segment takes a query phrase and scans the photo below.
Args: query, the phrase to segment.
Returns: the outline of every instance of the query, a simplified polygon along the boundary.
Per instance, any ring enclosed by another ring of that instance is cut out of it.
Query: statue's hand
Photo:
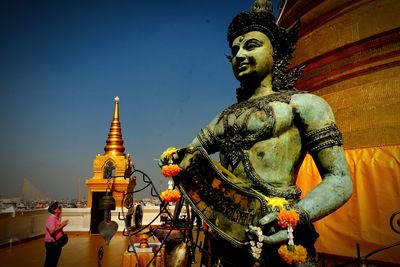
[[[274,234],[273,234],[269,236],[263,235],[263,243],[266,244],[275,244],[283,242],[288,240],[288,237],[287,230],[279,230],[279,231]]]
[[[268,214],[259,220],[259,223],[263,226],[268,224],[277,219],[278,215],[278,212],[272,212]]]
[[[175,147],[171,147],[169,148],[163,152],[159,160],[159,165],[161,166],[175,163],[178,159],[178,151],[181,150]]]
[[[191,154],[194,150],[195,149],[191,146],[181,148],[171,147],[164,151],[161,156],[159,160],[159,165],[161,166],[171,164],[180,164],[183,159],[187,154]]]
[[[260,227],[256,227],[251,225],[250,224],[248,232],[258,239],[262,240],[262,243],[267,244],[274,244],[283,242],[288,240],[287,230],[280,230],[276,232],[272,233],[269,235],[264,235],[266,234],[261,231],[260,233]],[[267,225],[271,223],[276,220],[279,214],[278,212],[271,212],[259,220],[260,225],[263,226]]]
[[[186,169],[191,164],[193,156],[192,152],[194,147],[188,146],[189,147],[179,148],[171,147],[166,150],[161,156],[159,160],[159,165],[162,170],[162,174],[167,177],[173,177],[179,174],[181,171]]]
[[[271,235],[267,236],[268,235],[263,235],[261,231],[260,233],[260,229],[261,228],[250,225],[248,231],[250,233],[254,236],[259,240],[262,240],[262,243],[267,244],[275,244],[283,242],[288,240],[288,235],[286,230],[281,230]]]

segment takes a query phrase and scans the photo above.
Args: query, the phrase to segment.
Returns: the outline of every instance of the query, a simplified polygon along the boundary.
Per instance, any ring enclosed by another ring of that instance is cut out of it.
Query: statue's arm
[[[194,147],[201,147],[202,145],[198,137],[198,134],[192,141],[189,146]]]
[[[304,145],[313,157],[323,181],[301,200],[297,203],[295,207],[300,214],[300,223],[306,223],[315,221],[331,213],[341,206],[350,198],[353,189],[351,177],[348,168],[341,142],[340,134],[336,128],[333,113],[329,105],[321,98],[317,96],[308,94],[299,94],[292,97],[291,103],[296,113],[296,123],[300,130],[303,136],[302,140]],[[286,230],[282,230],[270,236],[263,236],[263,243],[273,244],[285,241],[288,239]],[[260,220],[261,225],[265,225],[275,219],[278,214],[274,213],[266,216]]]
[[[297,204],[299,208],[303,213],[302,218],[311,222],[322,218],[331,213],[344,204],[351,196],[353,188],[351,178],[341,142],[341,135],[336,127],[333,113],[327,102],[321,98],[310,94],[294,95],[291,103],[296,111],[299,127],[301,129],[303,138],[303,144],[312,156],[323,181],[318,185]]]
[[[202,147],[206,150],[208,154],[216,153],[219,149],[218,143],[216,141],[215,134],[217,123],[219,119],[219,114],[204,128],[203,127],[197,135],[189,145],[188,147],[182,149],[182,151],[188,151],[185,149],[189,148]],[[185,153],[181,159],[179,164],[182,169],[186,169],[187,167],[191,165],[192,157],[193,157],[192,153]]]
[[[219,119],[219,115],[218,114],[204,129],[203,127],[194,139],[190,144],[189,146],[196,147],[202,147],[210,154],[214,153],[219,150],[218,143],[216,137],[216,130]]]

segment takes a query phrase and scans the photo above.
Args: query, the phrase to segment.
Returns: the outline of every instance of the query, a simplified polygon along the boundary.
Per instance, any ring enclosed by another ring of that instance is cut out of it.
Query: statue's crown
[[[228,28],[228,38],[229,46],[231,46],[235,38],[246,33],[253,31],[259,31],[265,34],[270,40],[274,49],[274,58],[279,59],[292,54],[293,50],[292,47],[297,41],[297,28],[289,32],[276,24],[271,1],[267,0],[257,0],[252,6],[250,12],[242,12],[233,18]]]

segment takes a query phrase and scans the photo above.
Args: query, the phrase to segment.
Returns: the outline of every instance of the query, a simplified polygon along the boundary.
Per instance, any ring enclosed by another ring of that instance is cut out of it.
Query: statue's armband
[[[303,138],[304,142],[305,142],[305,146],[309,152],[309,153],[313,154],[317,153],[323,149],[335,146],[342,146],[342,137],[340,131],[334,123],[326,127],[315,130],[310,131],[305,134]]]

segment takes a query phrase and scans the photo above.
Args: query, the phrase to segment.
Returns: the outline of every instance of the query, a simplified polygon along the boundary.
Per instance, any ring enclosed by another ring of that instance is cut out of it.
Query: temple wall
[[[316,246],[319,252],[352,257],[356,257],[356,244],[360,243],[361,255],[365,255],[374,250],[399,241],[400,235],[392,230],[389,223],[391,215],[400,210],[400,48],[400,2],[396,0],[329,0],[323,1],[289,0],[279,24],[288,29],[297,19],[301,19],[300,37],[291,67],[305,66],[304,73],[295,85],[298,89],[307,91],[323,97],[331,106],[335,114],[336,122],[342,133],[345,151],[353,179],[354,189],[353,196],[343,207],[315,224],[320,236]],[[298,183],[303,190],[303,196],[321,181],[312,158],[308,156],[302,166],[298,178]],[[371,259],[389,262],[400,263],[400,248],[396,247],[376,254]]]
[[[330,0],[316,5],[301,16],[302,28],[300,32],[301,38],[298,43],[298,49],[296,53],[296,57],[293,62],[295,65],[313,59],[318,55],[322,55],[330,52],[343,46],[353,44],[361,40],[395,29],[399,27],[398,15],[400,11],[400,7],[396,0],[378,0],[334,1]],[[308,1],[297,1],[299,6],[303,2]],[[286,24],[290,23],[287,20]]]
[[[39,236],[44,234],[44,224],[49,214],[46,208],[38,210],[10,213],[0,213],[0,245],[9,244],[25,240]]]
[[[293,62],[293,67],[305,65],[304,73],[296,84],[297,89],[312,92],[325,98],[330,104],[335,112],[337,123],[343,134],[345,148],[353,148],[400,144],[400,122],[397,115],[400,111],[400,78],[398,74],[400,65],[400,3],[395,0],[387,0],[373,1],[369,0],[355,1],[332,1],[316,2],[311,6],[304,4],[302,9],[300,4],[308,1],[296,1],[294,7],[301,15],[302,27],[300,31],[300,37]],[[294,22],[294,18],[283,19],[282,24],[289,24]]]
[[[399,118],[400,110],[400,66],[396,66],[391,68],[368,73],[360,76],[338,82],[331,86],[322,88],[314,93],[321,96],[326,99],[333,109],[338,126],[341,130],[345,149],[356,148],[383,146],[400,144],[400,122]]]
[[[89,231],[90,227],[90,222],[91,212],[90,208],[63,208],[62,220],[69,219],[69,224],[65,227],[65,231]],[[142,225],[146,225],[153,221],[157,216],[160,210],[160,206],[142,206],[143,210],[143,214]],[[116,208],[116,210],[111,211],[111,220],[117,222],[118,226],[118,231],[123,231],[125,227],[124,221],[118,219],[123,217],[122,208]],[[160,225],[160,218],[158,218],[154,221],[153,225]],[[125,208],[124,210],[125,214],[127,211]]]

